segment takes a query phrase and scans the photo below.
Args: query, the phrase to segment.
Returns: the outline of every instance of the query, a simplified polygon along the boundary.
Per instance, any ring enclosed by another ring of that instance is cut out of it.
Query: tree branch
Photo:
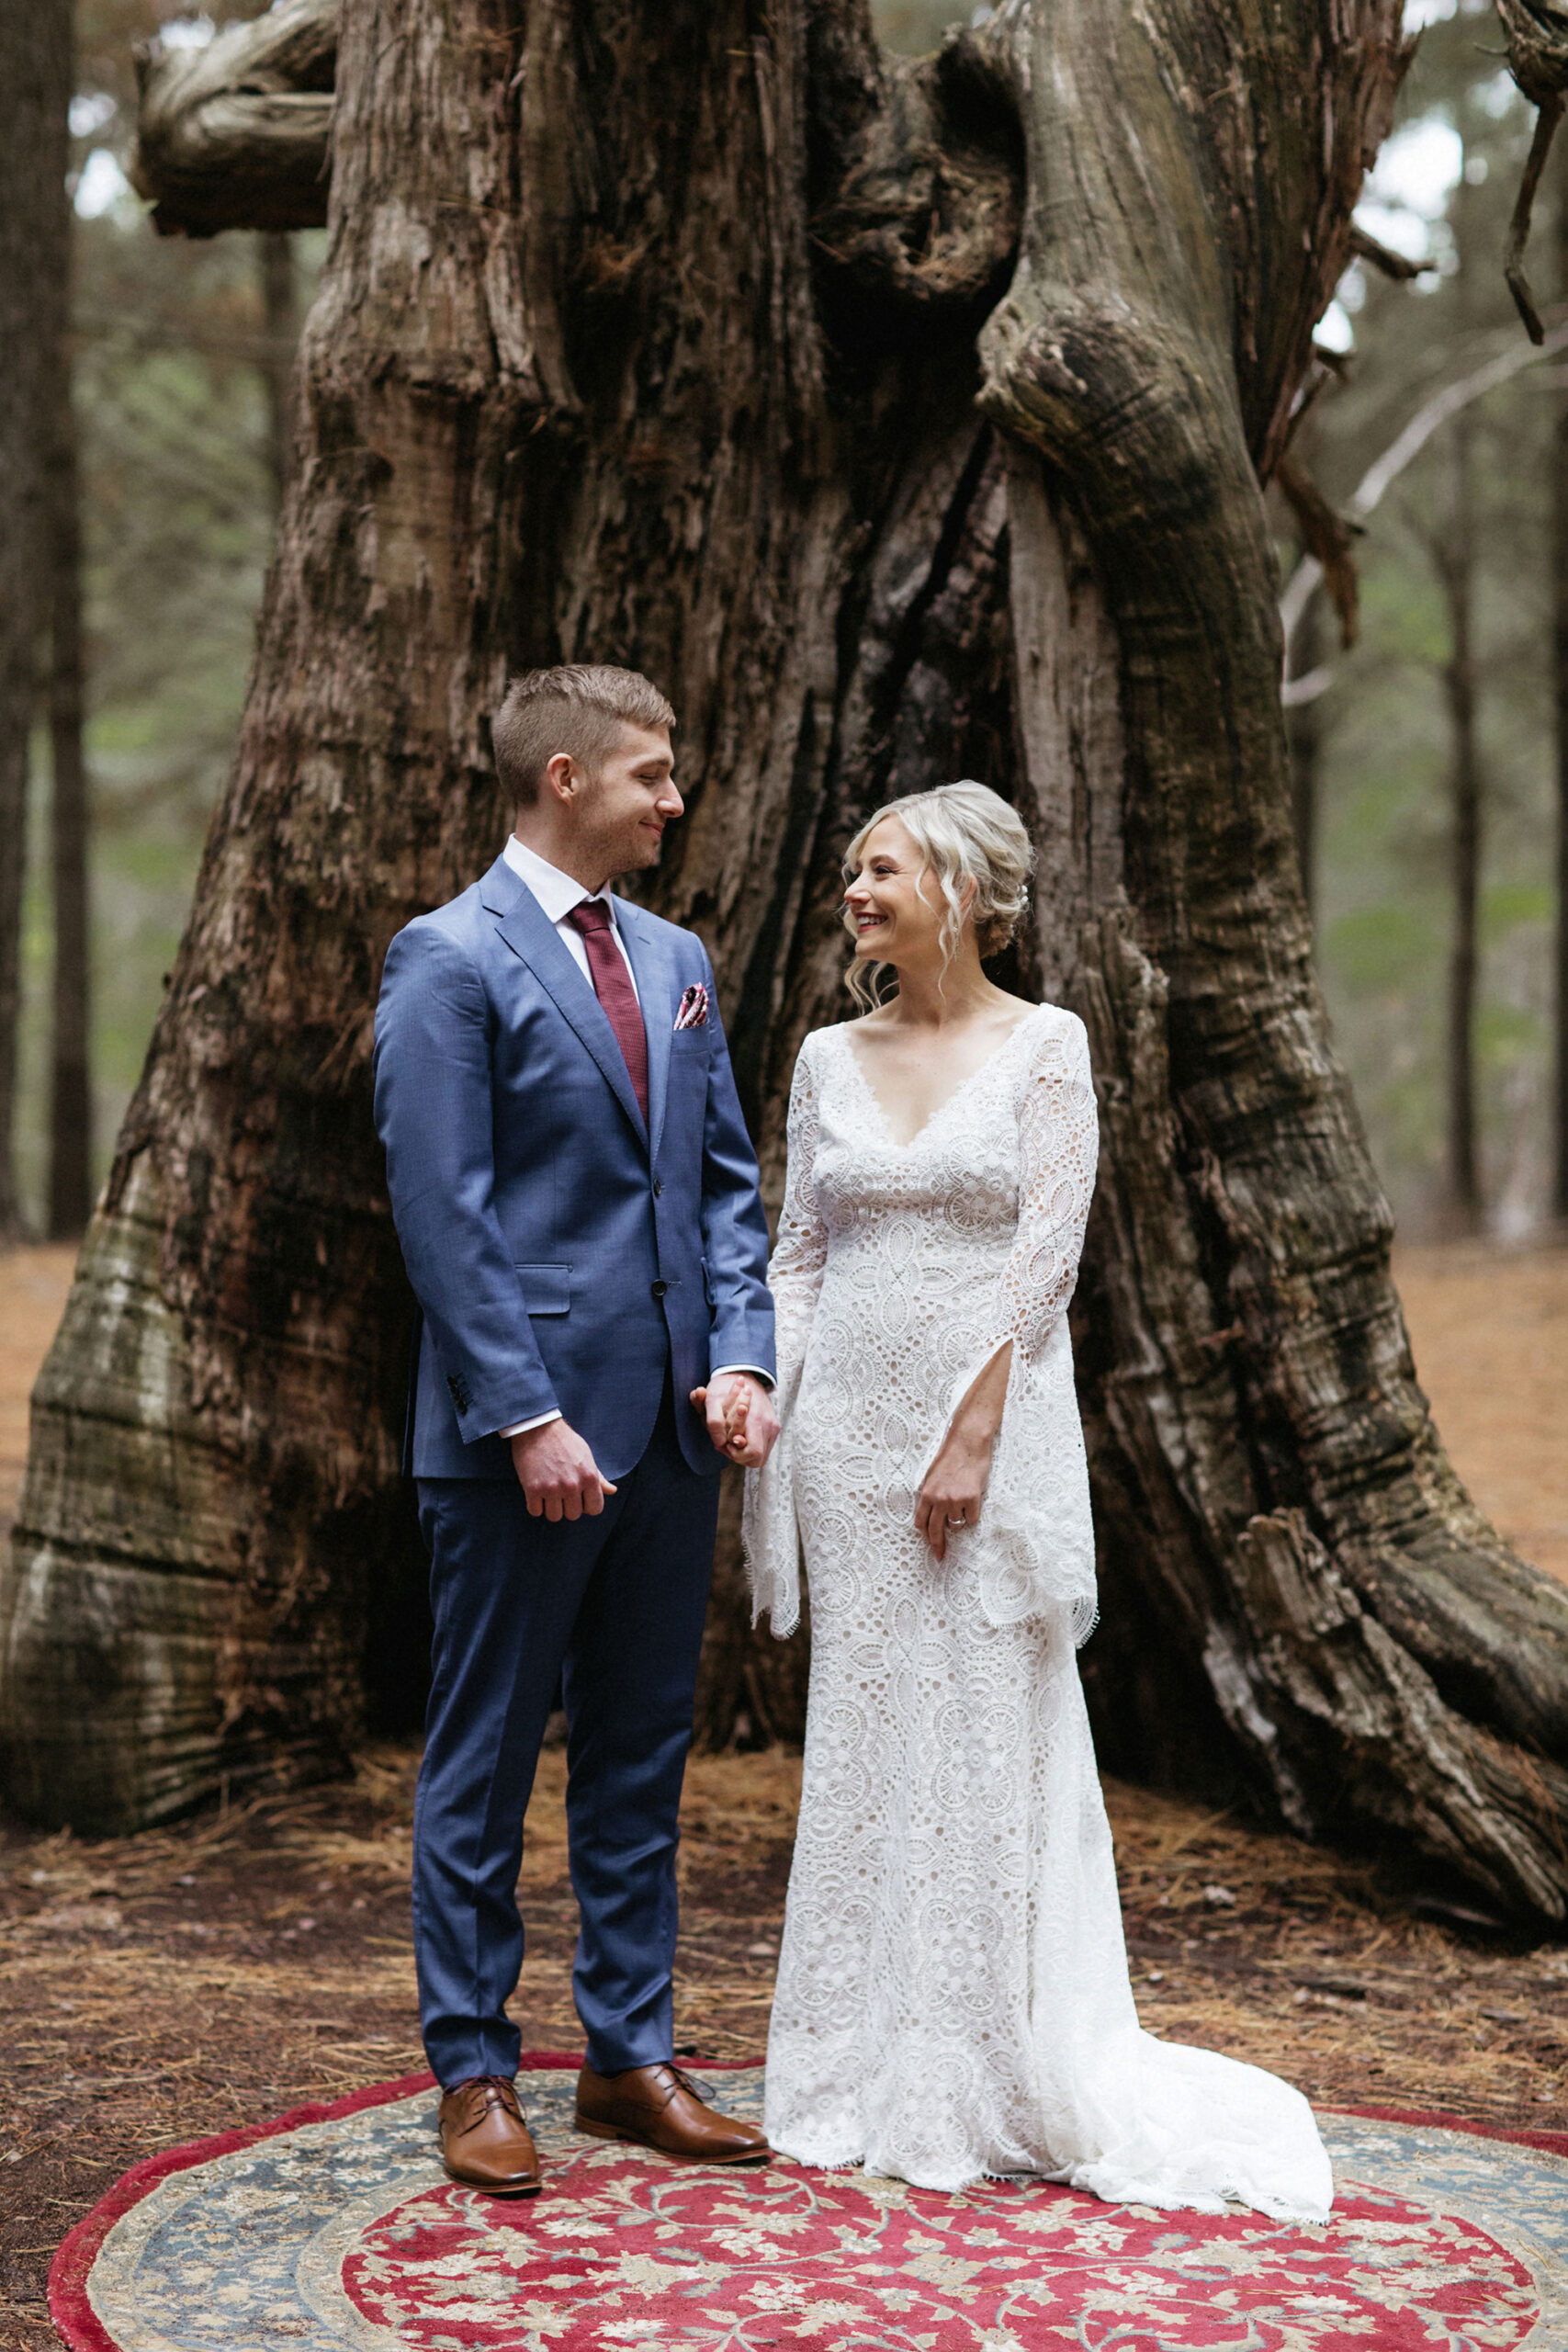
[[[1348,522],[1337,513],[1304,469],[1287,454],[1277,462],[1273,478],[1292,509],[1306,548],[1318,563],[1339,620],[1342,650],[1348,650],[1356,641],[1358,630],[1358,582],[1353,553],[1354,532],[1360,526]]]
[[[1457,413],[1528,367],[1568,346],[1568,319],[1547,330],[1539,345],[1522,349],[1515,344],[1479,368],[1450,384],[1424,403],[1365,473],[1345,507],[1345,522],[1353,528],[1363,525],[1393,484],[1438,429]],[[1284,639],[1287,673],[1292,641],[1310,598],[1325,577],[1325,568],[1315,549],[1303,556],[1280,599],[1280,615]],[[1323,681],[1314,690],[1320,694],[1333,679],[1333,670],[1320,667],[1296,684],[1295,702],[1314,698],[1303,691],[1314,679]]]
[[[170,49],[155,42],[139,47],[140,120],[131,179],[140,193],[152,199],[158,233],[208,237],[228,229],[291,230],[325,224],[330,178],[330,141],[338,31],[338,0],[290,0],[262,17],[227,27],[202,49]]]
[[[1568,11],[1552,0],[1497,0],[1497,8],[1507,38],[1509,70],[1519,90],[1540,111],[1505,250],[1505,277],[1532,344],[1540,345],[1545,334],[1522,264],[1529,233],[1536,191],[1562,110],[1568,85]]]
[[[1391,250],[1358,225],[1353,224],[1349,235],[1349,250],[1351,254],[1395,281],[1407,282],[1436,268],[1434,262],[1412,260]]]
[[[1544,331],[1523,266],[1523,254],[1529,234],[1536,192],[1563,108],[1562,97],[1553,95],[1539,109],[1532,142],[1510,225],[1505,254],[1505,277],[1531,342],[1539,346],[1544,340]]]

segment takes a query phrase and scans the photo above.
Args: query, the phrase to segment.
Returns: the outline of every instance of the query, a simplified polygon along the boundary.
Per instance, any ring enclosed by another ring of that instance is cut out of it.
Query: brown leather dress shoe
[[[541,2184],[536,2151],[525,2120],[513,2080],[502,2075],[470,2078],[444,2092],[440,2104],[437,2132],[445,2169],[453,2180],[500,2197],[525,2197],[538,2193]]]
[[[687,2160],[728,2164],[766,2160],[773,2152],[759,2127],[724,2116],[706,2105],[689,2077],[671,2063],[632,2068],[605,2078],[584,2064],[578,2081],[575,2119],[577,2131],[601,2138],[643,2144]]]

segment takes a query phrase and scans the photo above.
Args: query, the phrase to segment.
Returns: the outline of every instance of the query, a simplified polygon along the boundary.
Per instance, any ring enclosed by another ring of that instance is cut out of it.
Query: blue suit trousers
[[[720,1480],[693,1472],[681,1452],[669,1375],[651,1441],[598,1517],[555,1523],[530,1517],[516,1481],[419,1479],[421,1525],[432,1560],[433,1681],[414,1820],[413,1917],[423,2034],[431,2069],[445,2087],[476,2075],[513,2074],[521,2038],[506,2009],[521,1973],[525,1935],[515,1899],[525,1815],[558,1674],[569,1724],[567,1809],[571,1873],[581,1917],[573,1987],[591,2065],[604,2075],[671,2058],[679,1808],[710,1577]]]

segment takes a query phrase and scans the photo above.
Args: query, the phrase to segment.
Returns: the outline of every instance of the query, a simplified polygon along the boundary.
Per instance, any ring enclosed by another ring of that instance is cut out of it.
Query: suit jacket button
[[[656,1299],[662,1299],[666,1295],[671,1285],[665,1279],[656,1279],[650,1285],[652,1296]]]
[[[652,1192],[655,1198],[660,1197],[662,1193],[662,1184],[660,1180],[655,1177],[652,1183]]]

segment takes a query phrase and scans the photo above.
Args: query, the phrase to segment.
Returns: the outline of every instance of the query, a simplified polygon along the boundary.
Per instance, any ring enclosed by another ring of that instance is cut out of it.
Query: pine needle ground
[[[95,1843],[0,1827],[0,2348],[33,2352],[52,2346],[44,2287],[53,2248],[120,2173],[147,2154],[420,2068],[407,1890],[415,1752],[389,1747],[365,1755],[354,1783],[263,1801],[133,1838]],[[1203,2043],[1283,2072],[1318,2103],[1439,2109],[1514,2128],[1568,2129],[1568,1942],[1540,1943],[1420,1910],[1421,1885],[1177,1799],[1110,1784],[1134,1986],[1145,2024],[1165,2037]],[[1568,1574],[1568,1458],[1560,1420],[1568,1367],[1568,1250],[1406,1252],[1399,1272],[1421,1374],[1462,1475],[1506,1534],[1547,1567]],[[723,2058],[754,2055],[763,2048],[798,1791],[799,1758],[773,1752],[693,1759],[685,1804],[677,2037],[683,2051]],[[520,1886],[530,1946],[517,2012],[530,2047],[577,2048],[569,1980],[576,1917],[566,1871],[561,1751],[544,1756]],[[37,1250],[0,1261],[0,1523],[13,1507],[25,1442],[25,1397],[66,1295],[70,1253]]]
[[[415,1751],[387,1747],[365,1755],[354,1783],[252,1804],[172,1829],[109,1842],[0,1834],[0,2346],[39,2352],[51,2343],[43,2293],[51,2251],[123,2169],[153,2151],[421,2068],[407,1895]],[[1319,2103],[1429,2109],[1515,2127],[1568,2128],[1568,1948],[1426,1917],[1380,1871],[1165,1796],[1110,1784],[1134,1984],[1145,2024],[1165,2037],[1204,2043],[1281,2071]],[[725,2059],[763,2049],[798,1792],[799,1758],[771,1752],[693,1759],[683,1815],[677,2039],[683,2052]],[[563,1752],[544,1756],[519,1891],[530,1943],[517,2009],[526,2046],[570,2051],[580,2046],[569,1984],[576,1917],[566,1870]]]

